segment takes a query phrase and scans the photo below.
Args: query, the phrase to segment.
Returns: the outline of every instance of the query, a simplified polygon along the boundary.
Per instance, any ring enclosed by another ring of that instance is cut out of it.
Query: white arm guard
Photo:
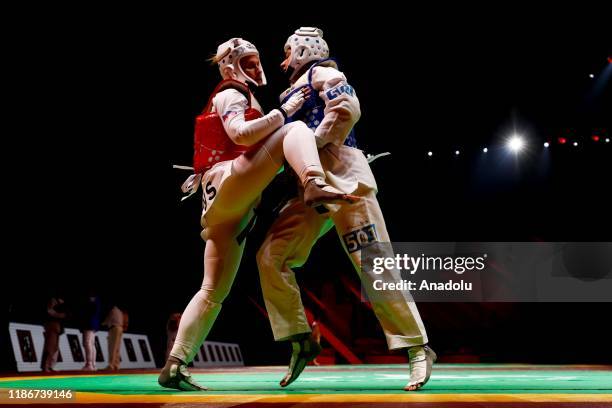
[[[263,117],[249,121],[245,121],[244,115],[245,111],[249,106],[245,96],[238,91],[233,89],[227,89],[216,95],[213,102],[216,112],[220,115],[225,131],[233,142],[239,145],[250,146],[257,143],[279,128],[284,124],[284,115],[276,108]]]

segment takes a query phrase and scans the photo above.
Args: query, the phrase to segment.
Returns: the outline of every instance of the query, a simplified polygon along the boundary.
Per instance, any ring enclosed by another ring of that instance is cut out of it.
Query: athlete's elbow
[[[356,122],[360,119],[361,115],[361,111],[359,106],[356,106],[354,109],[354,111],[352,117],[353,121]]]
[[[342,107],[337,111],[340,119],[344,121],[355,123],[360,119],[361,113],[360,108],[357,104],[352,106],[346,106]]]

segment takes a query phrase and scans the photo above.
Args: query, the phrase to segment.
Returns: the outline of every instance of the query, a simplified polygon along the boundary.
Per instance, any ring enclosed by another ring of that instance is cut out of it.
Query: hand
[[[286,116],[289,117],[293,116],[302,106],[305,101],[310,95],[310,90],[306,88],[302,88],[300,91],[296,92],[281,106],[281,110],[285,112]]]

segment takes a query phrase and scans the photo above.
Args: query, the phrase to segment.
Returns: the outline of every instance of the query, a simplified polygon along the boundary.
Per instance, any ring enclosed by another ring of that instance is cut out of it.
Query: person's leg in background
[[[96,369],[95,365],[96,351],[94,341],[95,343],[95,331],[91,330],[84,330],[82,333],[83,339],[83,343],[86,361],[83,370],[90,371],[95,371]]]
[[[56,363],[59,350],[59,343],[60,327],[59,323],[55,322],[50,322],[45,325],[44,340],[44,358],[42,368],[44,372],[54,371],[54,367]]]
[[[108,367],[109,370],[118,370],[120,365],[120,352],[121,340],[123,331],[122,326],[114,325],[109,328],[108,335],[109,364]]]
[[[103,324],[108,327],[108,335],[107,339],[108,353],[108,363],[107,370],[119,370],[120,354],[121,338],[125,321],[124,312],[116,306],[114,306],[109,312]]]
[[[120,369],[121,359],[120,355],[121,356],[120,352],[121,348],[123,332],[123,328],[122,326],[118,326],[114,328],[116,333],[115,334],[116,338],[115,346],[113,350],[113,364],[115,368],[115,370],[119,370]]]

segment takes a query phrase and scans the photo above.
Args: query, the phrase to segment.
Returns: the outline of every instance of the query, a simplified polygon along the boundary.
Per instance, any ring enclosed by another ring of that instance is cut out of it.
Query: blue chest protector
[[[290,117],[287,118],[286,123],[302,120],[308,127],[314,131],[322,121],[324,116],[325,104],[324,100],[319,97],[318,91],[313,88],[312,83],[312,74],[315,67],[320,64],[331,59],[326,59],[317,62],[311,66],[308,72],[308,82],[307,86],[311,89],[311,96],[305,102],[299,111]],[[352,129],[345,140],[344,145],[357,148],[357,143],[354,129]],[[299,87],[290,92],[283,100],[282,103],[285,103],[295,92],[299,91],[302,87]]]

